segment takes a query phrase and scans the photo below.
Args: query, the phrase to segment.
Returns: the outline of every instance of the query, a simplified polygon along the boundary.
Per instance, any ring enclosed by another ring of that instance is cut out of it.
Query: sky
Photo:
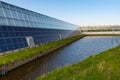
[[[15,5],[31,10],[36,12],[50,16],[55,18],[69,22],[80,26],[87,26],[104,25],[120,25],[120,0],[1,0],[3,1],[14,4]]]

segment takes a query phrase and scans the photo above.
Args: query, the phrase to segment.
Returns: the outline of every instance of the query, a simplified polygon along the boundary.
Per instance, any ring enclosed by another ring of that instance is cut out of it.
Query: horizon
[[[66,0],[62,1],[62,0],[61,1],[53,0],[51,1],[47,0],[43,0],[39,1],[29,0],[29,5],[27,0],[23,1],[24,0],[0,0],[17,6],[18,6],[26,9],[34,11],[38,13],[39,13],[56,18],[57,19],[59,19],[73,24],[81,26],[90,26],[107,25],[120,25],[119,20],[120,22],[120,16],[119,18],[120,10],[119,12],[120,6],[119,4],[120,2],[119,0],[90,0],[92,1],[87,0],[81,1],[83,0],[78,0],[76,1],[72,0],[70,1]],[[31,6],[32,5],[34,6]]]

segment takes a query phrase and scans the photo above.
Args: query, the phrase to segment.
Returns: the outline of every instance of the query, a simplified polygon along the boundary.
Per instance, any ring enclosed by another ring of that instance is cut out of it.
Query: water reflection
[[[81,61],[87,57],[93,54],[96,54],[106,50],[113,47],[118,46],[116,45],[120,44],[120,38],[119,36],[115,37],[109,36],[105,37],[107,36],[101,36],[103,37],[99,36],[89,36],[87,37],[86,37],[71,44],[70,45],[59,50],[42,57],[42,58],[37,59],[27,64],[12,71],[7,74],[9,75],[7,75],[2,78],[0,78],[0,80],[33,80],[38,76],[42,75],[48,72],[52,71],[57,68],[62,67],[66,65],[74,64]]]

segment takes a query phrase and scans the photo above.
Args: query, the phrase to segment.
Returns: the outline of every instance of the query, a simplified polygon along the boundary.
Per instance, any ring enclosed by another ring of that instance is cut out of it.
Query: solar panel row
[[[49,42],[55,41],[60,39],[63,38],[69,37],[72,32],[73,32],[74,28],[78,27],[78,26],[62,21],[51,17],[28,10],[12,5],[7,3],[3,2],[0,1],[0,53],[8,51],[10,51],[27,47],[30,47],[30,45],[36,45],[43,44]]]

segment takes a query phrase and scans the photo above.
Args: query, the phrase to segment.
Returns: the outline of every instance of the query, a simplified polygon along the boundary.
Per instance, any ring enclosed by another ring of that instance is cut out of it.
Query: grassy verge
[[[79,35],[81,36],[77,36],[65,39],[50,43],[46,44],[42,46],[36,47],[29,49],[24,50],[17,52],[13,53],[0,56],[0,66],[2,66],[9,63],[13,63],[12,62],[21,60],[34,55],[41,54],[46,51],[61,45],[64,44],[66,44],[81,38],[85,36],[83,35]]]
[[[83,61],[76,64],[69,66],[64,67],[66,68],[61,68],[49,73],[48,74],[41,77],[39,77],[35,80],[120,80],[120,46],[117,47],[112,49],[111,49],[107,51],[101,53],[97,55],[91,56]]]

